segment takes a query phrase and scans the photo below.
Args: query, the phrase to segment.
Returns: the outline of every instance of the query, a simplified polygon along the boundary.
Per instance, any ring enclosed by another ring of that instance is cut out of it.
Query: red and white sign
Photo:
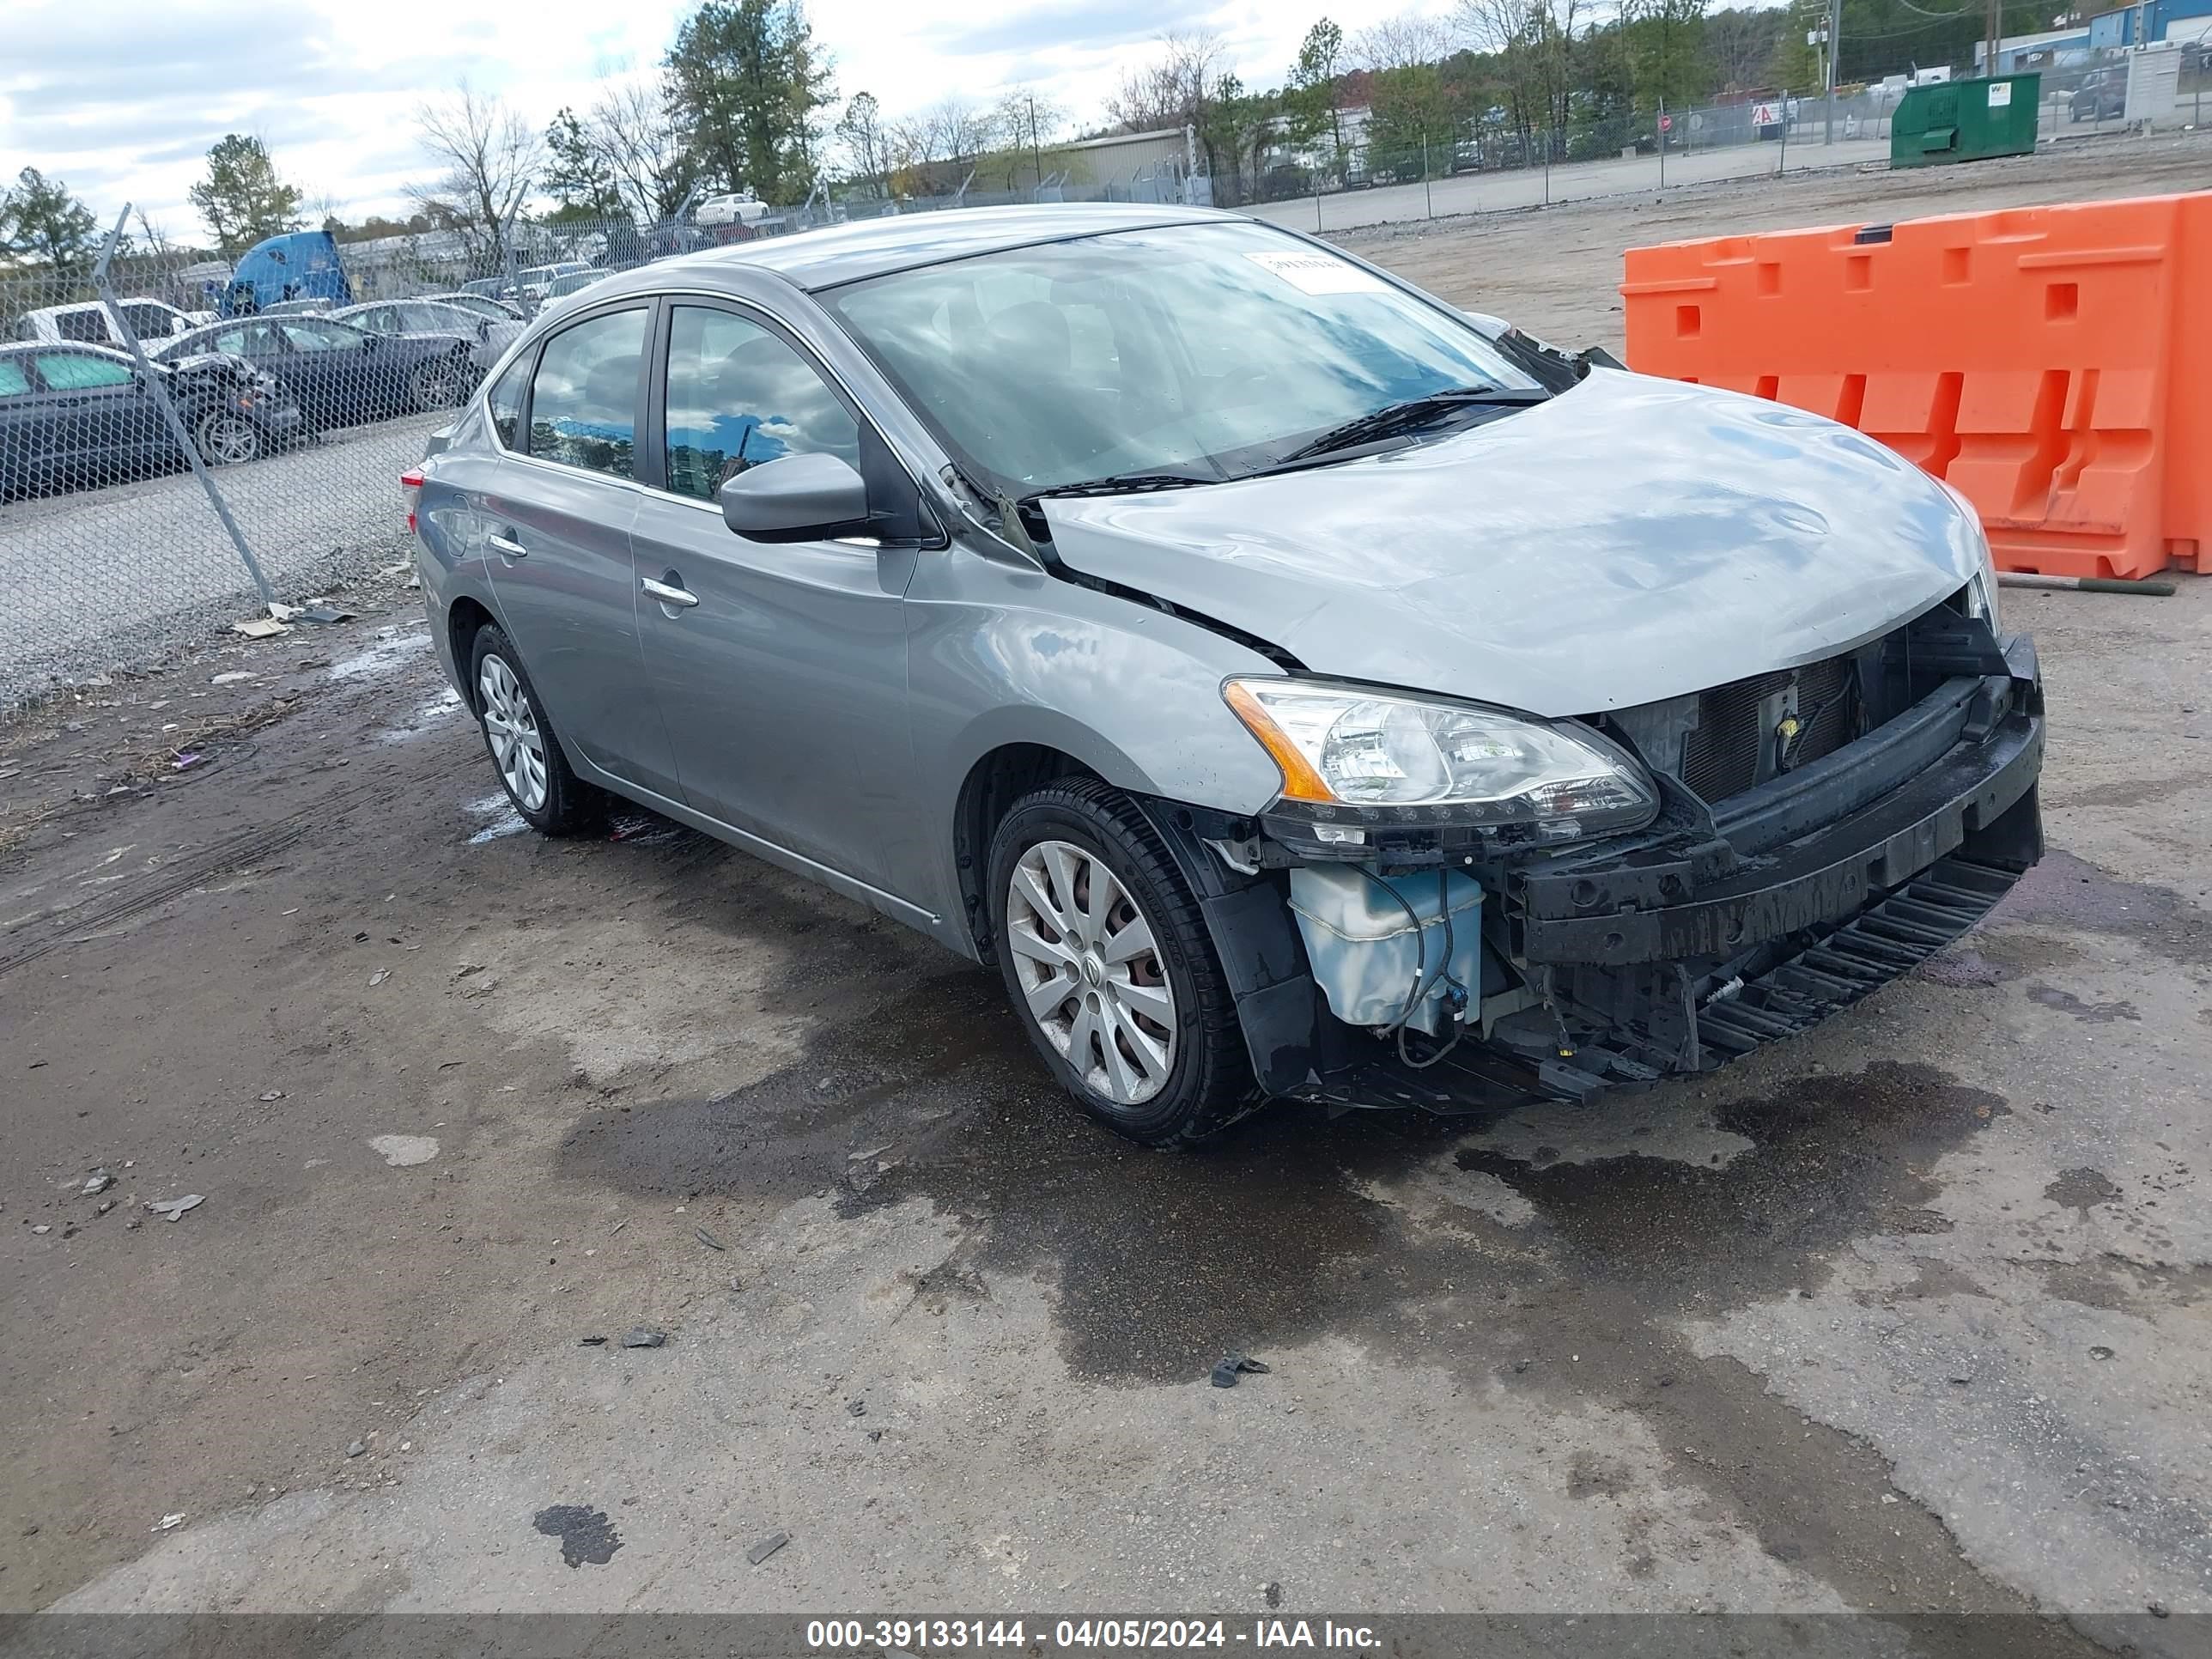
[[[1754,125],[1761,127],[1782,125],[1782,106],[1778,103],[1759,103],[1753,106],[1753,122]]]
[[[1669,115],[1662,115],[1658,118],[1658,128],[1661,132],[1671,131],[1674,118]]]

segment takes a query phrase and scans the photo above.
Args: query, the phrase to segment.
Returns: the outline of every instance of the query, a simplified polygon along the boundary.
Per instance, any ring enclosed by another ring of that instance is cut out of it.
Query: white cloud
[[[130,199],[176,236],[199,234],[185,191],[203,173],[205,149],[230,131],[263,137],[286,176],[351,216],[400,207],[404,185],[430,171],[414,143],[414,109],[466,76],[543,124],[563,104],[588,104],[605,75],[651,72],[691,5],[682,0],[641,0],[617,8],[599,0],[453,0],[399,10],[347,0],[296,0],[276,10],[179,0],[12,0],[0,68],[0,155],[64,179],[106,219]],[[968,0],[811,0],[815,38],[832,55],[840,98],[866,88],[893,114],[958,94],[982,100],[1016,82],[1032,82],[1083,122],[1096,123],[1123,70],[1145,60],[1162,28],[1210,27],[1224,37],[1230,65],[1252,87],[1279,84],[1310,22],[1332,13],[1353,33],[1371,8],[1297,0],[1041,0],[992,15]],[[1442,12],[1449,0],[1408,0],[1413,9]]]

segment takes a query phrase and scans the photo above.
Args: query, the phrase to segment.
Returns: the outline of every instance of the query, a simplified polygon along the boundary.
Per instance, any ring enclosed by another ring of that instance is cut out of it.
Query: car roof
[[[1024,205],[921,213],[853,222],[792,235],[708,249],[657,262],[610,279],[607,298],[628,291],[656,291],[675,276],[696,278],[736,264],[773,270],[801,289],[814,292],[885,273],[1018,247],[1114,232],[1217,221],[1247,222],[1244,216],[1208,210],[1115,204]]]
[[[0,344],[0,355],[21,355],[31,353],[52,353],[57,351],[82,352],[118,360],[127,363],[135,362],[127,352],[100,343],[64,340],[52,341],[9,342]]]

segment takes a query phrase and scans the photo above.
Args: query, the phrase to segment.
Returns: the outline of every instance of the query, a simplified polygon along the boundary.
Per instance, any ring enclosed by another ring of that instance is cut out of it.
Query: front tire
[[[1232,997],[1198,905],[1152,826],[1126,794],[1091,780],[1065,780],[1017,801],[994,833],[988,866],[993,938],[1010,1000],[1050,1071],[1086,1113],[1117,1133],[1150,1146],[1187,1148],[1218,1133],[1259,1103]]]
[[[233,410],[219,408],[209,410],[199,418],[193,431],[194,443],[204,463],[212,467],[242,465],[259,458],[263,448],[261,434],[248,417]]]
[[[596,827],[604,815],[605,796],[577,777],[567,761],[553,726],[519,656],[501,629],[491,623],[478,630],[470,659],[471,696],[496,774],[518,814],[540,834],[556,837],[582,834]]]

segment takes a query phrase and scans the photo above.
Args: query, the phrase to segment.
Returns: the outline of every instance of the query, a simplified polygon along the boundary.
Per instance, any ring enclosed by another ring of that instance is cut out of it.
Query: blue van
[[[324,231],[302,231],[264,239],[241,257],[216,307],[222,317],[250,315],[267,307],[287,301],[319,298],[336,307],[353,304],[355,299],[332,237]]]

